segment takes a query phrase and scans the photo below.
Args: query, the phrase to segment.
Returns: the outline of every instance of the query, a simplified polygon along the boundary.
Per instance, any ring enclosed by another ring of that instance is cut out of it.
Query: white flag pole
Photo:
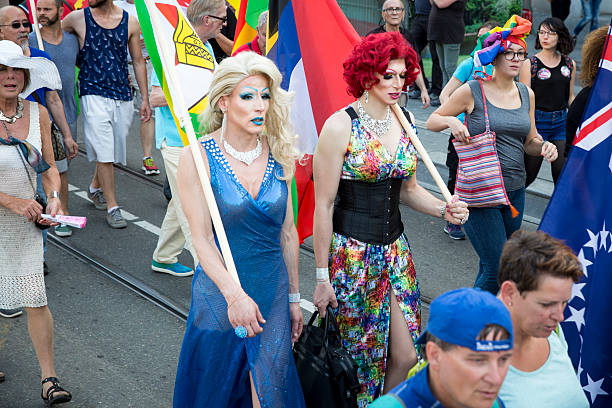
[[[32,13],[33,29],[34,29],[37,40],[38,45],[38,49],[44,51],[44,47],[42,39],[40,32],[39,27],[37,16],[37,11],[36,7],[35,2],[34,0],[29,0],[30,9],[31,15]]]
[[[451,194],[436,168],[427,152],[400,108],[397,103],[391,106],[395,114],[404,129],[407,133],[413,145],[417,151],[426,167],[430,173],[441,192],[445,201],[450,205],[452,197]]]
[[[174,64],[174,53],[169,50],[161,32],[158,11],[152,0],[144,0],[151,19],[151,24],[158,48],[163,68],[165,78],[172,93],[172,99],[174,112],[179,122],[184,128],[189,142],[189,146],[192,154],[210,213],[226,268],[234,280],[240,285],[239,279],[220,215],[210,183],[190,116],[183,95],[182,90],[178,84]]]

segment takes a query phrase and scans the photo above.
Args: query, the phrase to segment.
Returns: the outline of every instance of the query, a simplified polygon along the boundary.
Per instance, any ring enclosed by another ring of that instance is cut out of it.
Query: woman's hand
[[[59,215],[63,215],[63,211],[61,208],[61,201],[57,198],[52,198],[48,200],[46,208],[45,213],[54,217],[59,214]],[[37,222],[44,225],[55,226],[59,225],[59,223],[48,220],[43,218],[39,216]]]
[[[468,206],[465,202],[459,201],[458,196],[454,195],[452,197],[451,204],[447,206],[446,213],[445,211],[444,219],[449,222],[456,225],[461,225],[468,221],[469,213]]]
[[[37,202],[33,199],[23,199],[14,197],[10,206],[9,205],[9,210],[17,214],[25,217],[30,222],[34,222],[38,220],[42,212],[42,206]]]
[[[300,303],[290,303],[290,308],[291,330],[291,340],[294,344],[300,336],[302,332],[303,328],[303,317],[300,305]]]
[[[256,303],[243,291],[241,292],[229,298],[227,311],[229,320],[233,327],[242,326],[247,329],[247,337],[253,337],[262,332],[263,330],[259,323],[266,323]]]
[[[453,137],[457,140],[465,144],[468,144],[470,135],[468,130],[466,126],[460,121],[455,117],[450,118],[448,126],[450,130]]]
[[[553,143],[547,141],[542,144],[541,156],[542,155],[546,161],[550,163],[555,161],[558,157],[558,153],[557,148]]]
[[[426,89],[424,90],[426,91],[421,90],[421,96],[422,108],[425,109],[430,106],[430,97]]]
[[[318,282],[314,292],[313,299],[314,305],[317,307],[321,317],[325,317],[327,305],[331,305],[335,309],[338,305],[337,299],[333,288],[330,282]]]

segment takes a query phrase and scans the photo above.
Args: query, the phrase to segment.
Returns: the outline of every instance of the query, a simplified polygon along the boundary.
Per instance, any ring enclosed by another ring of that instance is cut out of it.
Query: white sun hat
[[[28,96],[37,89],[45,87],[56,90],[61,90],[62,86],[60,77],[56,65],[49,59],[42,57],[28,57],[23,54],[22,48],[12,41],[6,40],[0,41],[0,64],[9,67],[27,69],[30,74],[30,84],[20,93],[20,97],[24,98]]]

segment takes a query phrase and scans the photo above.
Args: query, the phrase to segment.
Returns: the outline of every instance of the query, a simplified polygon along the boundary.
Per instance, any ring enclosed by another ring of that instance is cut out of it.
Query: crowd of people
[[[583,277],[583,268],[569,247],[544,233],[521,230],[527,186],[535,179],[543,159],[551,163],[555,183],[558,179],[591,90],[608,29],[593,26],[583,46],[581,71],[569,56],[575,42],[565,24],[555,16],[541,21],[535,34],[535,56],[526,55],[532,23],[515,15],[503,25],[492,20],[479,27],[477,45],[470,57],[457,66],[465,0],[415,1],[417,12],[411,33],[401,27],[406,7],[401,0],[386,0],[382,6],[383,24],[359,41],[341,67],[352,102],[330,116],[322,128],[314,157],[315,210],[313,219],[316,286],[312,300],[322,316],[332,306],[344,347],[357,365],[358,407],[442,406],[447,407],[543,407],[550,400],[565,408],[589,406],[570,360],[560,323],[574,284]],[[135,111],[139,117],[145,175],[160,173],[151,156],[153,145],[161,151],[171,197],[150,267],[156,272],[193,277],[190,309],[178,364],[173,403],[175,407],[305,407],[304,399],[291,348],[304,329],[298,275],[299,242],[294,222],[291,183],[300,154],[289,118],[292,95],[281,88],[282,74],[265,55],[268,12],[259,15],[256,38],[233,51],[233,30],[226,29],[234,13],[223,0],[191,0],[185,16],[216,63],[208,94],[208,106],[198,118],[202,139],[199,149],[234,258],[237,280],[222,255],[212,207],[206,199],[192,152],[183,145],[159,80],[152,70],[132,1],[89,0],[89,6],[64,16],[62,0],[39,0],[35,11],[41,25],[39,39],[22,7],[0,7],[0,229],[0,316],[14,318],[26,310],[29,333],[41,368],[41,398],[49,405],[70,401],[73,395],[61,386],[53,364],[53,320],[47,303],[44,279],[44,235],[51,226],[57,236],[71,236],[70,227],[41,217],[45,214],[68,214],[68,168],[77,151],[77,105],[79,97],[87,158],[96,165],[86,194],[96,209],[105,211],[110,228],[127,227],[116,198],[113,163],[126,163],[126,139]],[[461,288],[440,295],[431,304],[427,326],[421,320],[421,295],[409,240],[401,219],[400,204],[446,222],[445,231],[452,239],[464,239],[463,227],[480,261],[473,289]],[[416,177],[417,153],[410,135],[417,130],[413,113],[403,109],[399,118],[391,108],[412,83],[410,96],[437,107],[425,124],[432,131],[450,130],[448,156],[450,201],[440,200],[418,184]],[[471,182],[464,166],[474,148],[494,150],[496,181],[482,186],[498,193],[497,201],[484,201],[464,187]],[[420,53],[428,44],[434,63],[431,82],[426,78]],[[180,264],[177,257],[185,247],[191,254],[195,268]],[[574,97],[574,86],[577,76],[585,88]],[[224,384],[215,381],[220,367],[224,367]],[[75,91],[75,69],[78,65],[78,95]],[[453,30],[435,30],[435,26],[453,26]]]

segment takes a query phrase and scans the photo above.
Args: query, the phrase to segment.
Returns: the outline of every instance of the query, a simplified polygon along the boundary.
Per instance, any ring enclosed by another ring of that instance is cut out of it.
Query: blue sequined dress
[[[248,370],[252,372],[261,407],[305,407],[304,401],[291,350],[291,328],[288,299],[289,281],[280,243],[280,235],[286,212],[288,191],[286,183],[274,176],[282,172],[282,167],[270,156],[257,198],[253,198],[239,182],[215,141],[210,138],[203,143],[209,162],[211,182],[243,289],[257,304],[265,320],[262,333],[253,338],[240,339],[235,335],[227,315],[227,303],[219,290],[199,265],[193,278],[191,306],[179,361],[174,393],[174,408],[190,407],[223,408],[252,406]]]

